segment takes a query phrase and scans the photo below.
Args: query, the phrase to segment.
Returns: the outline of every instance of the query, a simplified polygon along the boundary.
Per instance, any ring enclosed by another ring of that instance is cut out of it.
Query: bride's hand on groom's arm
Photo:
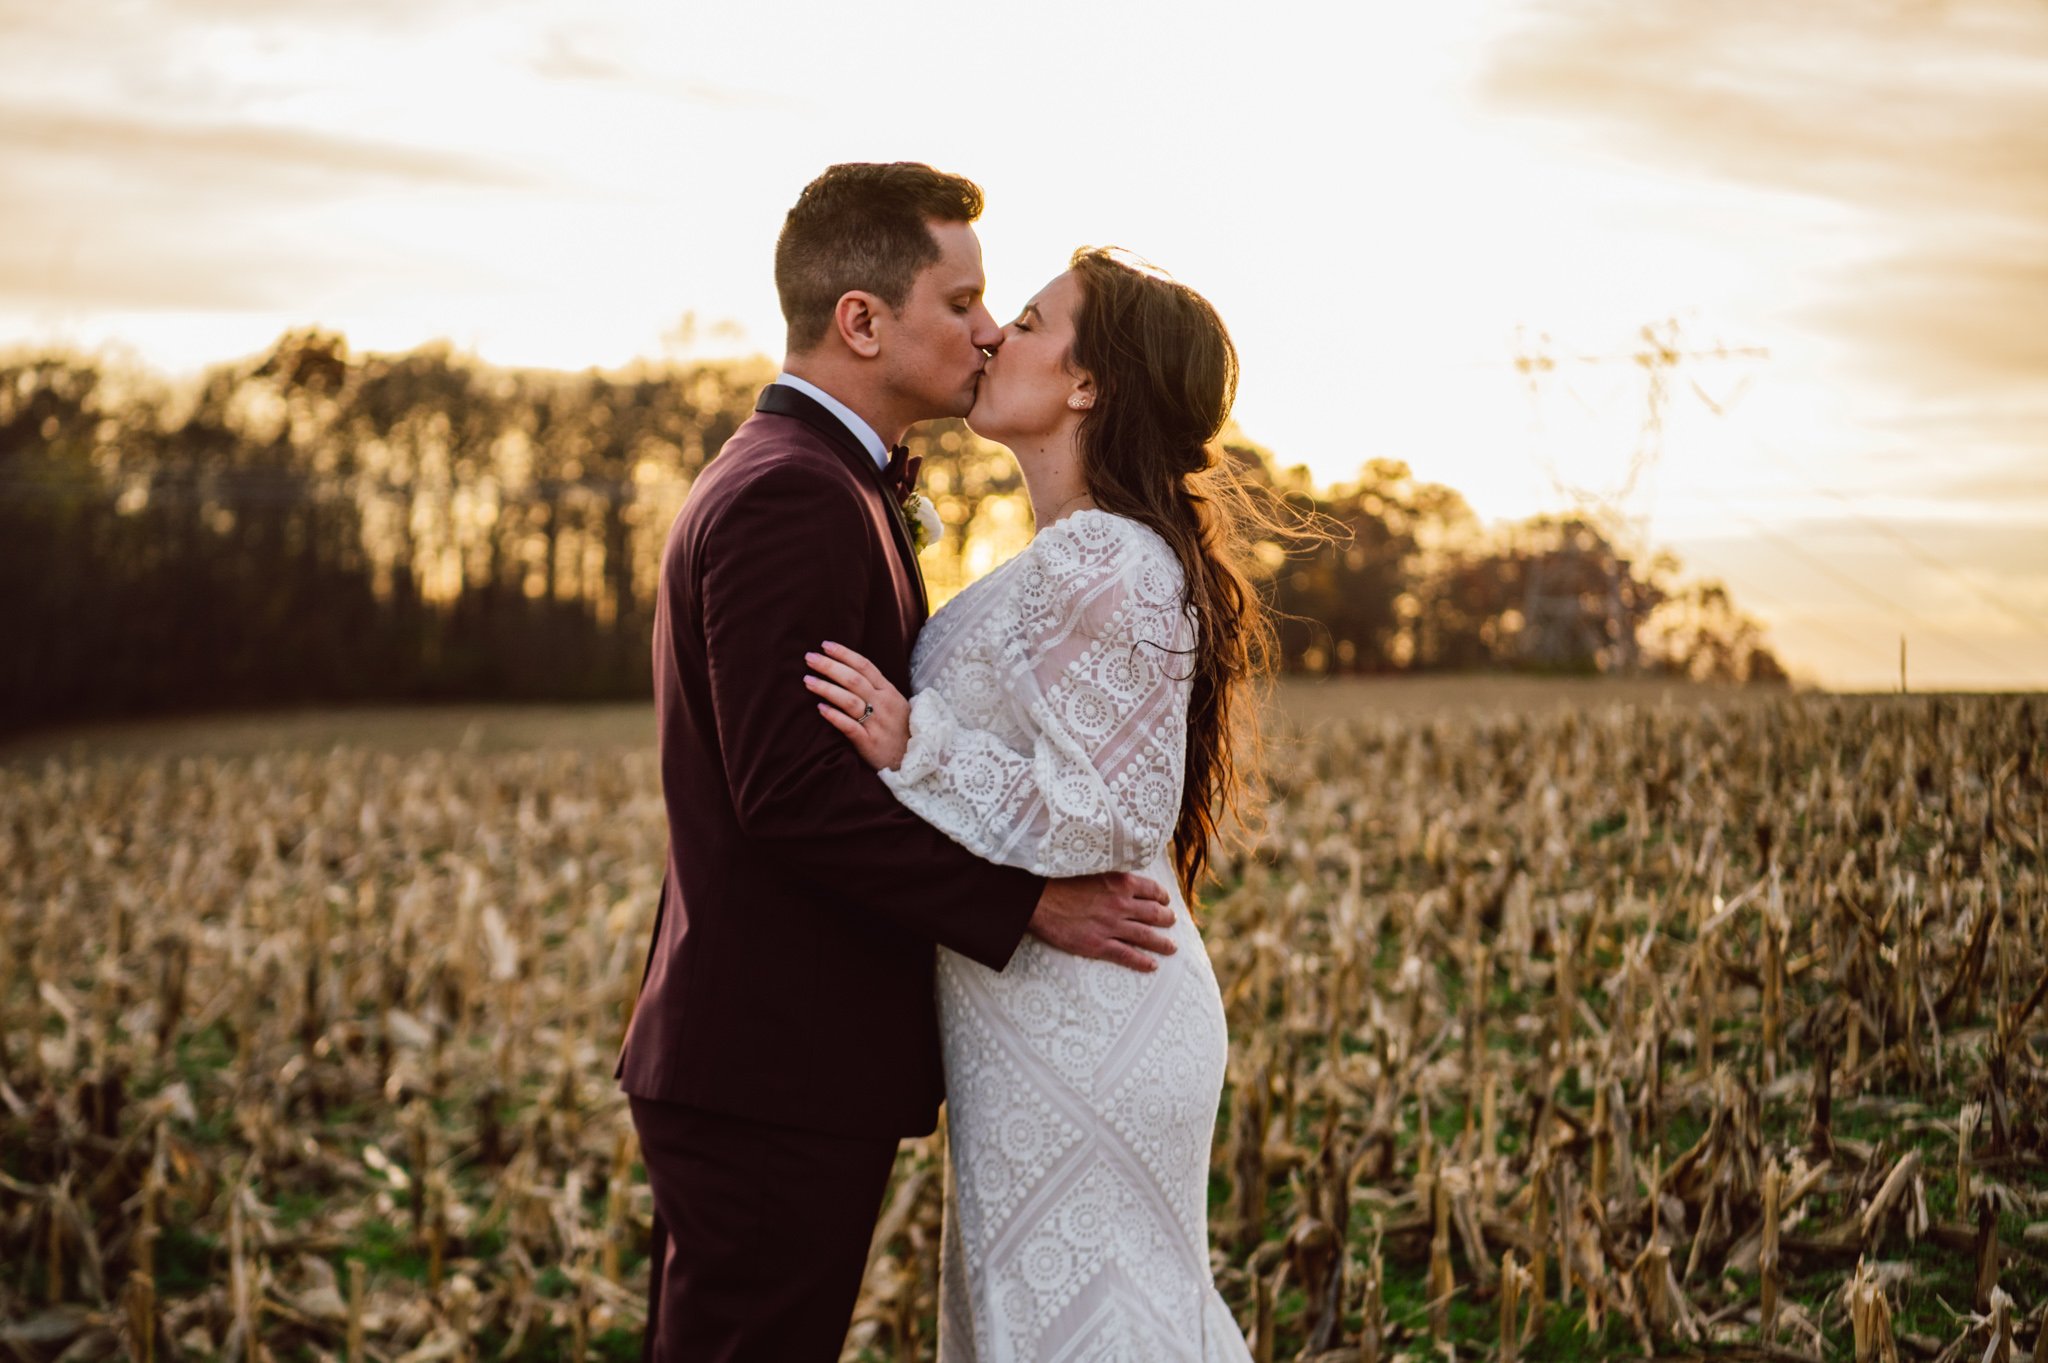
[[[1174,954],[1175,946],[1162,932],[1175,922],[1166,891],[1149,877],[1113,872],[1048,881],[1026,930],[1056,949],[1146,972],[1157,969],[1157,957]],[[872,769],[893,771],[900,765],[909,739],[909,703],[866,657],[845,646],[829,642],[804,657],[811,670],[804,683],[818,698],[820,715],[844,735]]]
[[[1145,973],[1157,969],[1157,957],[1174,954],[1175,946],[1161,931],[1175,922],[1166,891],[1148,877],[1113,872],[1081,877],[1048,881],[1026,930],[1053,947],[1078,956],[1110,962]]]
[[[909,702],[862,654],[837,643],[825,642],[821,652],[806,653],[805,661],[813,670],[804,683],[820,701],[818,708],[823,718],[846,737],[871,769],[892,771],[900,765],[909,741]]]

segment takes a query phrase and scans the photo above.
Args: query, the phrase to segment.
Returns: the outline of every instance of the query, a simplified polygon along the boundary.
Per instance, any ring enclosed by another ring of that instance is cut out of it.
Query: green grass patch
[[[428,1256],[425,1250],[415,1244],[410,1231],[404,1227],[383,1221],[368,1221],[359,1229],[354,1243],[342,1257],[361,1259],[370,1274],[390,1274],[423,1283],[428,1275]]]
[[[160,1295],[192,1293],[202,1290],[217,1280],[224,1259],[222,1245],[215,1237],[195,1231],[181,1220],[173,1220],[163,1226],[154,1249],[157,1287]]]
[[[1596,842],[1620,832],[1626,828],[1629,819],[1625,812],[1616,812],[1592,821],[1588,831],[1590,839]]]

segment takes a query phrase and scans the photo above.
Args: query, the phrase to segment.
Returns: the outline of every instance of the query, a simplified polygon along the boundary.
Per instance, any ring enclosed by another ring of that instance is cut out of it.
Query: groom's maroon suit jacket
[[[934,996],[934,942],[999,970],[1019,943],[1044,882],[1032,874],[983,862],[904,809],[845,739],[818,714],[803,655],[830,639],[858,650],[908,695],[911,647],[925,616],[924,595],[902,518],[871,456],[825,407],[787,385],[773,385],[694,485],[664,547],[652,649],[661,767],[669,830],[667,871],[644,978],[616,1071],[627,1094],[817,1131],[889,1136],[931,1131],[943,1089]]]

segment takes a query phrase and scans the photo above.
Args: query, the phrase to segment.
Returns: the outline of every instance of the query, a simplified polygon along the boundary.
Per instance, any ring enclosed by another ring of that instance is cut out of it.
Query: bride
[[[1205,865],[1216,818],[1239,794],[1234,731],[1271,628],[1242,568],[1248,503],[1229,459],[1214,447],[1235,391],[1236,352],[1215,310],[1191,289],[1086,249],[1013,320],[984,372],[968,425],[1015,452],[1033,504],[1038,532],[1024,551],[947,603],[917,639],[907,702],[861,655],[834,643],[807,658],[823,716],[849,738],[903,804],[980,857],[1054,878],[1123,870],[1174,883],[1174,950],[1149,974],[1067,954],[1027,937],[1001,973],[941,948],[937,976],[951,1144],[944,1237],[939,1355],[942,1363],[1107,1360],[1249,1360],[1248,1350],[1210,1275],[1206,1215],[1210,1146],[1226,1063],[1225,1019],[1215,979],[1186,904]]]

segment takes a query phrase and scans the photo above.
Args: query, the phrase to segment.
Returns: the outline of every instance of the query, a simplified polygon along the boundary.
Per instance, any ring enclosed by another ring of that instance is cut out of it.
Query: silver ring
[[[866,721],[874,712],[874,706],[870,703],[864,704],[864,710],[858,722],[864,725]]]

